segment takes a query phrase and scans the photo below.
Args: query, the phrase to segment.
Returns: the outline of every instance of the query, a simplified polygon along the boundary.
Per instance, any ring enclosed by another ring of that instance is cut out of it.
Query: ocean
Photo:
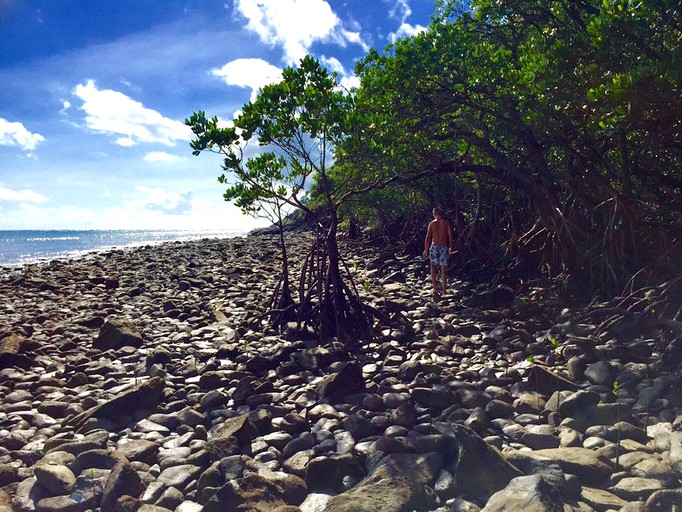
[[[15,265],[36,262],[43,262],[55,259],[81,257],[91,252],[109,249],[154,244],[167,241],[186,241],[207,238],[228,238],[247,235],[245,231],[235,230],[208,230],[204,231],[168,230],[20,230],[4,231],[0,230],[0,265]]]

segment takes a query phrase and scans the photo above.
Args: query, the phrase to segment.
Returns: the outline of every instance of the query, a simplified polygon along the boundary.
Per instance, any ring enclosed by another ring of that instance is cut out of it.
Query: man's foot
[[[438,301],[440,297],[437,291],[434,291],[432,297],[432,298],[434,301]]]

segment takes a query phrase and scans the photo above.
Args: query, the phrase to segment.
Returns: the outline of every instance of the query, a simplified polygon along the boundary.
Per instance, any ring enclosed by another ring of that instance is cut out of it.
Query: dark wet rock
[[[340,401],[347,396],[352,394],[361,393],[366,390],[366,385],[359,365],[353,362],[349,362],[344,364],[340,370],[326,377],[317,385],[316,390],[318,394],[321,398],[327,398],[334,402]]]
[[[141,347],[143,342],[142,337],[137,327],[131,322],[123,318],[108,318],[101,327],[98,335],[93,342],[92,347],[98,350],[105,351],[111,349],[116,349],[125,346]]]

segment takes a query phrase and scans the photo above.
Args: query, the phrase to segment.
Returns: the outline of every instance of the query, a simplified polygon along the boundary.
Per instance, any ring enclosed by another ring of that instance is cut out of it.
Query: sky
[[[435,7],[431,0],[0,0],[0,230],[29,229],[248,229],[264,223],[242,215],[239,209],[223,200],[224,186],[218,183],[221,159],[212,153],[193,157],[189,144],[191,133],[183,121],[198,109],[228,121],[256,94],[259,87],[280,80],[282,68],[296,64],[308,53],[336,73],[347,88],[359,83],[353,73],[355,64],[371,47],[381,51],[394,39],[423,31]]]

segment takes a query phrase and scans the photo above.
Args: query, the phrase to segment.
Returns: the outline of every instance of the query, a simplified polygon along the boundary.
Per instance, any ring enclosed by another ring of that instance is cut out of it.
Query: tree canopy
[[[478,0],[467,6],[455,1],[439,1],[430,27],[417,36],[399,40],[381,53],[373,49],[355,70],[362,82],[356,93],[357,123],[342,145],[340,174],[356,172],[393,174],[404,191],[407,182],[411,193],[375,192],[384,220],[408,222],[396,197],[450,207],[471,254],[482,263],[495,263],[502,267],[532,267],[579,282],[579,288],[591,291],[618,289],[636,274],[642,282],[679,271],[680,238],[682,234],[681,169],[680,165],[682,109],[679,86],[682,61],[680,11],[674,1],[634,2],[625,0],[543,1],[505,2]],[[373,205],[364,203],[366,215]]]

